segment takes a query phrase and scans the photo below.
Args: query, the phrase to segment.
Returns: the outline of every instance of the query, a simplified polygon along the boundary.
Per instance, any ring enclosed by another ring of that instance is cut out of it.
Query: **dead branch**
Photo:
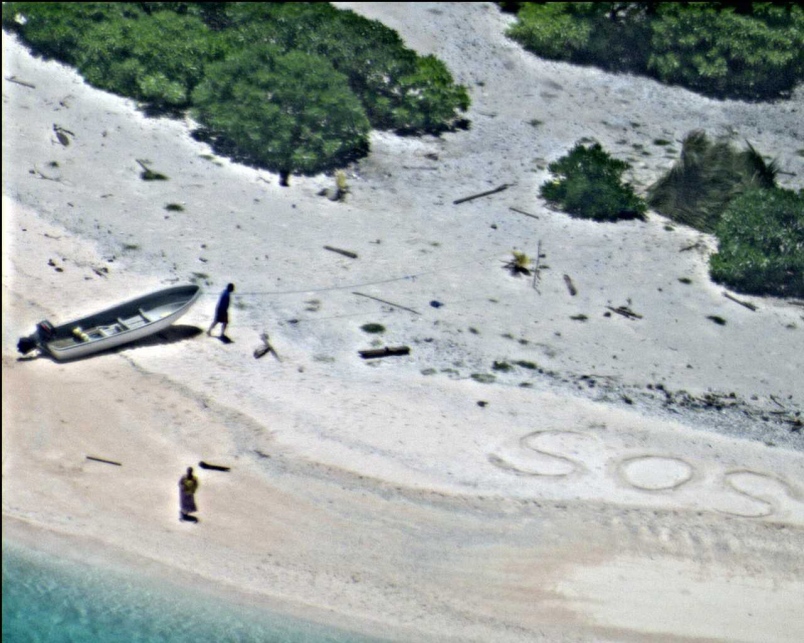
[[[513,211],[524,215],[535,219],[539,219],[539,217],[538,216],[527,212],[523,210],[519,209],[515,207],[509,206],[509,209]]]
[[[355,259],[359,257],[356,253],[327,245],[323,248],[350,258]]]
[[[113,465],[117,466],[121,466],[123,465],[119,462],[113,461],[101,458],[90,456],[86,456],[86,459],[89,460],[104,463]]]
[[[509,188],[512,184],[503,184],[496,188],[455,200],[452,204],[456,205],[486,196],[488,196],[505,190]]]
[[[568,289],[571,296],[577,296],[577,290],[572,280],[569,275],[565,274],[564,273],[563,277]]]
[[[16,76],[9,76],[11,77],[6,77],[6,80],[32,89],[36,89],[36,86],[30,83],[21,80],[16,78]]]
[[[273,347],[270,341],[269,335],[265,331],[260,335],[263,345],[256,348],[253,353],[254,357],[258,359],[262,357],[267,353],[271,353],[278,361],[282,361],[278,354]]]
[[[606,306],[607,309],[620,315],[630,319],[642,319],[642,315],[636,313],[626,306],[622,306],[615,308],[610,306]]]
[[[723,295],[728,299],[750,310],[755,311],[759,308],[752,303],[743,301],[738,299],[727,292],[724,292]]]

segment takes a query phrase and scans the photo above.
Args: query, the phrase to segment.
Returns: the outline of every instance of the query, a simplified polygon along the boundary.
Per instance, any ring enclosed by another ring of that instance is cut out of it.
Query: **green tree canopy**
[[[3,2],[2,11],[3,28],[19,33],[37,53],[75,66],[82,48],[84,35],[96,25],[114,19],[139,17],[143,12],[134,3],[80,2],[52,3],[44,2]]]
[[[286,3],[241,3],[231,8],[229,15],[232,25],[226,36],[234,49],[246,43],[263,42],[273,44],[283,52],[296,50],[326,58],[336,70],[345,75],[352,90],[359,98],[373,127],[380,129],[436,132],[451,125],[469,105],[469,97],[465,87],[456,85],[445,65],[432,56],[420,57],[405,46],[398,34],[378,21],[365,18],[351,11],[338,10],[328,4]]]
[[[619,2],[571,3],[503,3],[507,6],[518,5],[517,21],[507,34],[537,55],[582,64],[592,64],[611,71],[623,71],[651,75],[666,83],[681,85],[710,96],[758,99],[773,97],[789,92],[804,78],[804,7],[795,2],[763,3],[688,2],[680,3]]]
[[[200,123],[209,128],[222,144],[235,146],[241,159],[278,171],[285,184],[290,173],[311,174],[335,167],[354,156],[365,152],[370,125],[360,102],[350,90],[347,80],[324,58],[300,52],[283,53],[273,45],[259,44],[250,48],[238,51],[221,61],[209,66],[204,80],[193,93],[194,112]]]
[[[203,79],[205,64],[222,56],[223,50],[218,40],[201,19],[193,16],[182,16],[170,11],[162,11],[152,15],[130,20],[103,21],[86,31],[82,39],[84,44],[77,58],[78,68],[87,80],[94,85],[147,102],[157,107],[187,107],[192,90]]]
[[[734,199],[725,210],[717,227],[718,252],[710,257],[710,274],[713,280],[746,294],[804,297],[804,192],[773,188],[749,190]]]

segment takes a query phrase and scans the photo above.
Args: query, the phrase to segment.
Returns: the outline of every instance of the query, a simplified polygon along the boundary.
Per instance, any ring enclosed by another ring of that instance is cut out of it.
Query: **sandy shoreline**
[[[804,443],[791,421],[804,405],[804,315],[788,301],[752,297],[757,313],[732,303],[705,275],[710,237],[681,227],[668,231],[663,218],[606,227],[548,211],[535,196],[546,165],[583,136],[595,137],[624,159],[659,136],[677,141],[698,126],[715,133],[729,126],[781,163],[785,187],[802,188],[804,92],[771,106],[709,101],[674,87],[533,59],[500,35],[507,19],[488,5],[362,3],[356,9],[397,29],[418,52],[437,54],[472,92],[471,131],[416,140],[375,133],[370,157],[350,170],[351,196],[341,205],[316,195],[331,177],[292,178],[290,189],[279,188],[277,177],[210,156],[183,122],[145,119],[130,102],[93,90],[61,65],[34,59],[4,33],[4,71],[37,87],[3,82],[3,521],[19,539],[36,541],[41,530],[72,543],[101,543],[109,559],[152,560],[155,572],[203,579],[283,612],[401,641],[665,640],[796,641],[804,638],[798,603],[804,589]],[[230,346],[199,335],[176,341],[154,341],[72,364],[16,356],[16,340],[42,318],[65,319],[167,284],[195,280],[207,294],[179,324],[205,330],[218,292],[229,281],[237,282]],[[201,473],[201,525],[179,524],[174,487],[184,468],[201,460],[231,464],[232,474]],[[547,265],[538,291],[500,268],[514,247],[533,254],[540,243]],[[637,159],[634,178],[644,186],[671,162],[659,149]],[[409,357],[364,362],[357,354],[374,343],[411,346]],[[136,159],[146,159],[171,178],[159,185],[140,181]],[[269,332],[282,361],[251,356],[263,330]],[[500,195],[455,206],[452,200],[511,181]],[[54,122],[76,134],[68,148],[51,140]],[[605,311],[627,303],[644,318],[631,321]],[[365,323],[383,323],[386,333],[372,337],[359,329]],[[120,469],[88,461],[86,454],[122,461]],[[326,250],[325,244],[354,251],[356,260]],[[689,403],[711,394],[720,406]],[[569,295],[563,276],[570,275],[579,294]],[[165,210],[168,203],[183,203],[184,213]]]

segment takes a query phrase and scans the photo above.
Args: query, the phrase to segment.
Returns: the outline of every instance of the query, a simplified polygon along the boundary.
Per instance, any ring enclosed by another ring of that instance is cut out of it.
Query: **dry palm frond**
[[[648,202],[653,209],[669,218],[707,232],[713,231],[724,209],[730,200],[750,187],[774,187],[778,168],[775,162],[766,163],[760,154],[748,143],[748,149],[741,151],[734,148],[728,138],[721,138],[711,141],[703,131],[697,130],[687,135],[683,143],[681,158],[667,173],[648,189]]]

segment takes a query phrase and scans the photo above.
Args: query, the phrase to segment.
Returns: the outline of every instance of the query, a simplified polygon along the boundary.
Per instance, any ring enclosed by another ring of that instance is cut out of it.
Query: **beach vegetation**
[[[238,160],[279,172],[281,185],[287,185],[291,173],[313,174],[346,164],[367,151],[370,124],[356,96],[350,91],[346,78],[323,57],[296,51],[283,54],[273,45],[259,44],[230,55],[225,60],[209,65],[204,79],[193,93],[193,114],[208,130],[213,148]]]
[[[512,257],[504,266],[504,268],[510,271],[513,276],[524,275],[531,275],[531,271],[532,259],[522,251],[514,250],[512,252]]]
[[[325,3],[49,3],[15,2],[2,4],[3,29],[16,33],[36,53],[75,66],[91,85],[138,100],[148,114],[180,114],[190,110],[200,124],[195,137],[211,142],[217,151],[236,160],[279,173],[282,186],[292,173],[313,174],[343,166],[368,153],[368,131],[373,128],[408,134],[436,134],[468,125],[462,116],[470,102],[466,87],[456,84],[445,64],[431,55],[421,56],[405,46],[398,33],[380,23]],[[241,74],[226,83],[225,73]]]
[[[502,3],[505,9],[516,13],[517,20],[506,33],[534,54],[547,58],[600,67],[608,71],[635,73],[653,77],[665,83],[680,85],[710,97],[765,100],[788,94],[804,77],[804,8],[796,2],[761,3],[742,2],[738,3],[709,2],[689,3],[610,2],[590,3]]]
[[[673,220],[706,232],[714,232],[721,215],[731,199],[750,188],[770,188],[774,186],[778,168],[776,162],[768,162],[747,142],[745,149],[737,149],[728,136],[711,139],[703,131],[695,130],[685,137],[679,159],[669,171],[648,188],[648,204],[655,210]]]
[[[386,329],[382,324],[376,323],[368,323],[361,326],[361,330],[367,333],[371,334],[375,334],[384,333]]]
[[[178,203],[169,203],[165,205],[164,209],[168,211],[179,212],[181,212],[185,210],[184,206]]]
[[[627,162],[613,158],[597,142],[587,146],[579,142],[568,154],[547,166],[554,178],[541,185],[540,194],[546,201],[573,216],[601,221],[616,221],[622,219],[644,219],[647,206],[643,199],[637,195],[631,185],[622,181],[622,174],[631,167]]]
[[[710,275],[713,280],[741,293],[787,297],[804,297],[804,191],[797,192],[780,188],[748,190],[732,200],[723,213],[717,225],[718,251],[709,258]]]

